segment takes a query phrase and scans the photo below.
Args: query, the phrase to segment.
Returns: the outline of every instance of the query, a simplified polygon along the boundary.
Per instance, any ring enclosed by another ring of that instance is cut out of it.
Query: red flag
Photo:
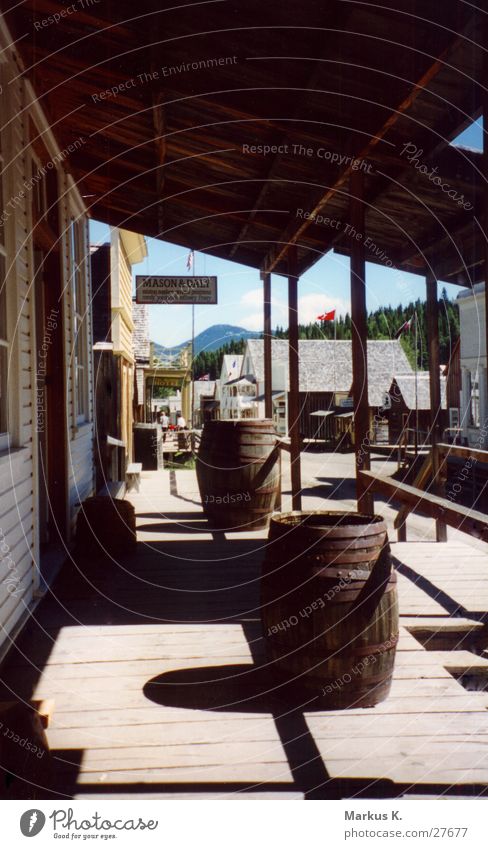
[[[331,321],[335,319],[335,309],[318,316],[317,319],[323,321]]]

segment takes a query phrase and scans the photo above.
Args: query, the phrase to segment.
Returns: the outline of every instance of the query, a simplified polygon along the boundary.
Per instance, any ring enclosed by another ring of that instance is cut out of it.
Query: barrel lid
[[[377,535],[379,533],[386,533],[386,527],[382,516],[373,514],[366,514],[350,511],[292,511],[272,517],[269,535],[270,540],[277,539],[286,535],[298,532],[300,536],[314,541],[329,536],[334,536],[342,538]],[[291,541],[294,537],[288,537]]]

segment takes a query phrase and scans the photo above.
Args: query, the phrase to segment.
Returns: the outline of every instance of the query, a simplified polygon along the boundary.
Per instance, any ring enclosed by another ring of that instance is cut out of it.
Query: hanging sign
[[[148,276],[136,275],[136,302],[140,304],[217,304],[217,276]]]

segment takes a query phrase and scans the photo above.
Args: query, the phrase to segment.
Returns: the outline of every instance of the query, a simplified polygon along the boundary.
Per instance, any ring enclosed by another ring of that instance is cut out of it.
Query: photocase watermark
[[[13,597],[18,597],[22,592],[20,585],[20,576],[17,566],[10,553],[11,549],[6,540],[3,530],[0,527],[0,562],[5,564],[7,568],[7,575],[2,581],[2,583]]]
[[[97,5],[103,1],[101,0],[77,0],[76,2],[65,8],[48,16],[40,21],[34,21],[34,30],[39,31],[54,24],[58,24],[63,19],[81,10],[85,10]]]
[[[301,208],[296,209],[296,217],[305,220],[310,220],[317,224],[339,230],[344,227],[344,223],[339,219],[319,214],[315,214],[312,212],[308,212]]]
[[[125,819],[119,818],[113,821],[104,818],[97,812],[88,818],[76,819],[72,807],[66,810],[56,809],[50,815],[54,836],[75,837],[77,832],[88,832],[83,837],[91,836],[106,839],[110,836],[102,833],[111,831],[120,832],[154,830],[159,826],[158,820],[144,820],[140,817],[136,819]],[[65,830],[65,835],[55,833]]]
[[[4,731],[4,723],[0,721],[0,731],[1,735],[37,757],[39,760],[45,755],[45,749],[35,744],[27,737],[22,737],[12,729],[6,726]]]
[[[329,227],[337,231],[342,230],[344,236],[357,241],[362,241],[366,249],[374,255],[375,259],[382,263],[388,268],[395,268],[393,263],[385,251],[373,241],[372,237],[366,236],[355,228],[352,224],[333,217],[324,216],[319,213],[310,212],[306,211],[302,208],[297,208],[296,213],[296,217],[304,220],[309,220],[319,225]]]
[[[228,493],[222,496],[204,495],[204,504],[220,504],[239,503],[243,501],[247,502],[251,500],[251,494],[248,492]]]
[[[280,631],[285,631],[297,625],[300,621],[299,617],[303,619],[307,618],[320,609],[325,608],[327,602],[332,600],[336,594],[349,585],[354,578],[347,576],[340,579],[341,580],[328,591],[300,610],[298,615],[293,615],[286,619],[282,620],[278,623],[267,628],[267,637],[276,634]]]
[[[217,57],[186,62],[173,66],[162,66],[161,68],[143,72],[111,87],[91,95],[92,102],[96,103],[114,98],[127,91],[177,74],[237,64],[239,57],[233,56]]]
[[[459,481],[466,481],[470,472],[478,461],[476,457],[468,457],[465,462],[461,471],[457,475],[455,481],[451,486],[449,490],[446,494],[446,498],[451,501],[455,501],[463,489],[463,484],[459,483]],[[482,449],[485,443],[485,440],[488,434],[488,419],[486,419],[480,428],[476,446],[475,449]]]
[[[299,143],[284,143],[276,145],[260,144],[252,144],[242,143],[242,152],[246,154],[265,156],[270,155],[286,155],[310,158],[317,158],[329,162],[334,165],[341,166],[351,165],[351,170],[356,171],[362,171],[369,174],[372,173],[372,165],[362,158],[358,158],[322,147],[316,148]]]
[[[377,662],[379,656],[387,650],[396,646],[399,638],[396,636],[378,645],[376,651],[365,657],[351,668],[350,672],[347,672],[332,682],[321,689],[321,695],[330,695],[336,690],[338,691],[352,682],[354,677],[362,674],[365,669]]]
[[[363,242],[365,248],[372,253],[375,257],[377,259],[387,267],[392,268],[394,267],[393,263],[384,250],[379,246],[368,236],[357,230],[352,224],[349,223],[344,226],[344,234],[348,237],[357,241]]]
[[[52,343],[52,334],[56,329],[58,325],[57,320],[59,313],[58,309],[53,308],[46,320],[44,335],[38,350],[38,364],[36,374],[36,428],[38,433],[43,433],[45,429],[45,416],[46,412],[45,397],[46,362],[49,350]]]
[[[407,161],[416,168],[417,171],[426,177],[431,182],[438,187],[459,206],[468,211],[473,209],[473,204],[466,200],[463,194],[460,193],[441,177],[437,174],[438,165],[430,169],[421,159],[424,152],[423,149],[419,149],[414,143],[408,142],[403,147],[399,156],[406,156]]]
[[[26,837],[33,837],[38,835],[45,826],[46,820],[45,814],[40,809],[29,809],[22,814],[19,825],[21,833]]]
[[[64,161],[68,155],[79,149],[86,143],[86,139],[81,136],[57,154],[44,165],[41,165],[33,176],[28,180],[23,180],[23,188],[14,196],[8,201],[0,217],[0,224],[4,224],[8,219],[17,206],[19,206],[28,193],[40,182],[48,171],[56,167],[57,164]]]

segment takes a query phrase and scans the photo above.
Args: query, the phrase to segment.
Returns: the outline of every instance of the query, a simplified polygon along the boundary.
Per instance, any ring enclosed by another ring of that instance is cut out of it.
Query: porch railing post
[[[435,491],[442,495],[440,483],[440,474],[441,470],[438,446],[440,439],[440,428],[442,412],[441,403],[439,343],[439,332],[438,325],[439,319],[437,282],[433,274],[429,271],[426,277],[427,303],[426,308],[429,363],[430,401],[431,416],[430,423],[432,462],[432,468]],[[442,522],[436,519],[436,541],[441,542],[447,541],[447,526]]]
[[[273,415],[272,402],[272,353],[271,308],[271,274],[268,272],[262,272],[261,277],[263,284],[263,296],[264,318],[263,326],[264,336],[264,394],[265,418],[272,419]]]
[[[290,456],[291,474],[292,510],[301,510],[301,473],[300,450],[299,369],[298,313],[298,289],[297,266],[297,253],[295,245],[291,245],[288,254],[289,269],[288,284],[289,338],[289,388],[288,421],[291,445]]]
[[[357,170],[351,173],[349,182],[350,188],[350,213],[349,236],[351,241],[350,264],[352,338],[352,357],[354,417],[354,439],[356,470],[356,492],[358,511],[365,513],[374,514],[374,497],[366,488],[362,481],[359,472],[370,469],[370,443],[367,352],[367,324],[365,270],[365,221],[363,197],[363,176],[361,171]]]
[[[488,93],[483,86],[482,99],[483,97],[483,138],[482,169],[484,178],[483,183],[483,198],[484,245],[484,267],[485,293],[484,302],[485,336],[484,340],[485,350],[484,362],[488,365],[488,238],[486,234],[488,234],[488,141],[487,137],[488,125]],[[483,79],[486,79],[486,73],[488,73],[488,21],[485,16],[482,33],[484,48],[483,71],[484,69]],[[486,391],[485,398],[488,398],[488,368],[486,368],[484,375]],[[480,431],[486,426],[487,422],[482,420],[480,415]],[[488,447],[488,439],[485,437],[482,441],[482,447]],[[482,411],[483,416],[488,415],[488,408]],[[480,361],[482,358],[482,351],[480,351]]]

